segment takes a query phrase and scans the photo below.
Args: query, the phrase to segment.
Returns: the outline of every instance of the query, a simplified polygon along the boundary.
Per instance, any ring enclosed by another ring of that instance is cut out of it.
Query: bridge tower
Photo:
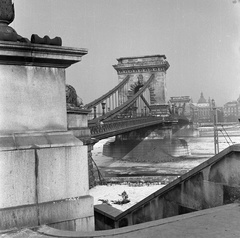
[[[117,59],[118,63],[117,65],[113,65],[114,69],[117,70],[119,83],[125,79],[126,75],[130,76],[129,82],[127,87],[122,88],[118,96],[118,99],[120,103],[125,101],[132,93],[136,93],[138,87],[140,87],[149,79],[151,75],[154,75],[154,79],[149,87],[149,93],[148,95],[150,104],[151,112],[156,115],[161,115],[167,113],[167,109],[168,105],[166,99],[167,88],[166,87],[166,72],[170,65],[166,59],[166,55],[150,55],[148,56],[130,57],[126,57]]]

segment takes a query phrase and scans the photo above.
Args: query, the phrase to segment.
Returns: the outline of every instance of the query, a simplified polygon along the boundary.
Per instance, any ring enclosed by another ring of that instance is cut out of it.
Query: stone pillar
[[[96,139],[92,139],[91,136],[90,130],[88,127],[88,113],[92,112],[91,111],[86,109],[80,108],[77,108],[73,109],[69,109],[67,110],[67,114],[68,130],[72,131],[75,137],[76,137],[82,141],[84,145],[88,146],[88,162],[89,182],[89,188],[95,187],[96,183],[96,182],[94,174],[94,168],[92,158],[92,154],[93,146],[97,141]]]
[[[80,61],[82,56],[87,54],[87,50],[67,47],[34,44],[18,42],[6,42],[0,41],[0,163],[0,215],[1,219],[0,230],[15,228],[30,227],[46,224],[59,229],[89,231],[94,230],[93,198],[89,196],[88,171],[88,148],[67,129],[67,119],[65,85],[65,69],[72,64]]]
[[[150,56],[134,57],[129,57],[121,58],[117,59],[118,63],[117,65],[113,65],[118,74],[119,84],[128,74],[130,77],[128,88],[124,87],[119,93],[119,98],[120,104],[128,99],[129,93],[133,93],[134,94],[138,85],[143,84],[149,79],[152,74],[154,75],[154,79],[151,84],[149,88],[149,100],[152,113],[156,115],[160,115],[167,112],[167,99],[166,92],[167,94],[166,81],[166,72],[169,67],[169,63],[166,60],[165,55],[154,55]]]

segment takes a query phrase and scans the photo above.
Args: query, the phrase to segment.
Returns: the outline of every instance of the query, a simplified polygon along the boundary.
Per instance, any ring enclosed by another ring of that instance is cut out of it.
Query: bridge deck
[[[148,117],[127,118],[123,119],[117,119],[110,121],[105,122],[102,124],[89,124],[89,127],[91,131],[91,136],[97,139],[102,139],[121,134],[127,132],[155,125],[160,125],[164,126],[171,125],[178,122],[176,121],[178,120],[167,118],[169,119],[165,119],[161,117],[148,116]]]

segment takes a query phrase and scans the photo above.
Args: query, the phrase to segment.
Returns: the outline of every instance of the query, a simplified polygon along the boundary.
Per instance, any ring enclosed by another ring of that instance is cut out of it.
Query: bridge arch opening
[[[144,86],[144,82],[143,75],[141,74],[137,76],[138,79],[139,80],[131,85],[130,86],[129,92],[130,96],[135,94]]]
[[[138,84],[134,89],[134,94],[136,94],[143,86],[143,84]]]
[[[151,103],[151,91],[149,86],[142,94],[142,96],[138,98],[134,105],[135,111],[138,115],[148,115],[150,111],[149,112],[149,108],[148,108]],[[137,77],[137,81],[133,82],[130,86],[129,90],[128,91],[128,98],[130,98],[132,97],[145,85],[144,78],[142,74],[139,74]]]

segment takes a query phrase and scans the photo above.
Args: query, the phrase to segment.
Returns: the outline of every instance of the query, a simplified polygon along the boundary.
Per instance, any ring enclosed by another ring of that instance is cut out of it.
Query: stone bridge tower
[[[124,80],[127,75],[130,75],[129,83],[127,88],[125,87],[120,91],[119,96],[119,101],[124,102],[129,95],[129,91],[136,85],[140,83],[139,80],[142,80],[144,85],[153,73],[154,77],[152,82],[149,87],[149,102],[151,109],[152,113],[159,115],[166,113],[168,105],[166,99],[167,88],[166,87],[166,72],[170,65],[166,60],[166,55],[152,55],[150,56],[130,57],[126,57],[117,59],[118,63],[117,65],[113,65],[118,74],[119,83]]]

